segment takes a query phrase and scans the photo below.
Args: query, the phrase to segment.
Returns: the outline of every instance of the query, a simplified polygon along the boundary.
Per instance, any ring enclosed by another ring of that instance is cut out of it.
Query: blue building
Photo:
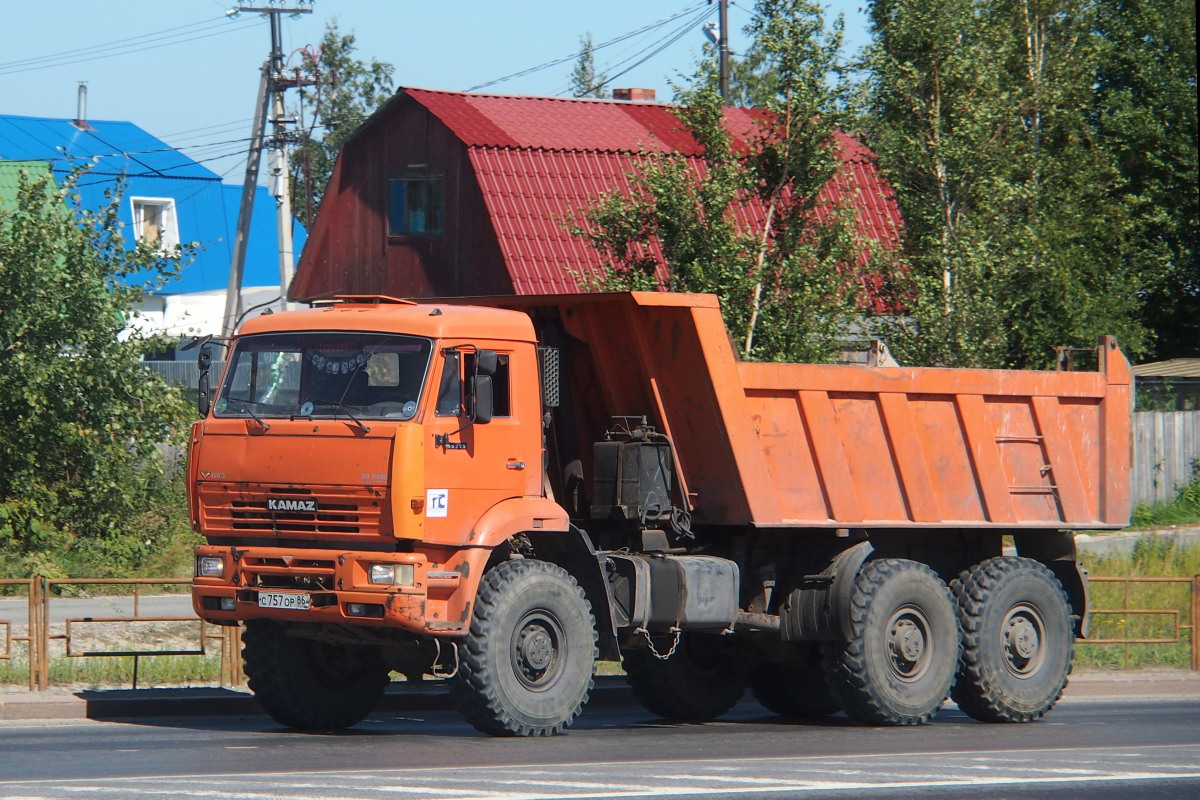
[[[197,244],[196,258],[178,277],[149,298],[139,315],[144,329],[182,335],[220,332],[242,187],[222,184],[220,176],[130,122],[92,120],[82,121],[9,115],[0,115],[0,160],[45,162],[59,183],[76,165],[92,163],[78,189],[84,206],[98,209],[106,203],[105,192],[124,180],[125,189],[119,205],[128,247],[141,240],[169,245],[192,242]],[[243,309],[279,297],[278,241],[274,198],[261,185],[257,190],[243,276]],[[307,236],[302,226],[293,222],[293,249],[297,259]],[[128,280],[135,283],[150,276],[133,275]]]

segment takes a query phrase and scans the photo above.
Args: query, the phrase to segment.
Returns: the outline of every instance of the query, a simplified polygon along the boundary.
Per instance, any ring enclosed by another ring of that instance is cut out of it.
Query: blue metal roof
[[[221,181],[217,175],[132,123],[120,121],[88,121],[82,129],[69,120],[7,115],[0,115],[0,160],[34,160],[50,162],[56,172],[70,169],[70,161],[98,159],[92,171],[95,175],[139,177],[157,177]]]
[[[119,212],[127,228],[127,244],[132,247],[133,197],[174,199],[180,241],[198,243],[195,261],[184,269],[181,276],[159,291],[164,294],[187,293],[226,288],[242,187],[222,184],[219,176],[130,122],[90,120],[82,130],[70,120],[0,115],[0,160],[45,161],[59,180],[75,166],[91,161],[94,165],[79,181],[79,196],[86,207],[99,208],[106,202],[105,192],[123,178],[126,185]],[[263,186],[256,192],[242,286],[279,286],[278,255],[274,200]],[[293,223],[294,253],[297,261],[307,236],[304,227]],[[151,276],[143,272],[126,278],[129,283],[142,283]]]

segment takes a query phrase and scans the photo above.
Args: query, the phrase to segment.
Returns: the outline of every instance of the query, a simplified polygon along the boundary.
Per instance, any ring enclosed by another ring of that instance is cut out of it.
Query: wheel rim
[[[516,628],[510,650],[510,662],[514,673],[525,687],[538,691],[547,689],[555,682],[561,670],[561,661],[563,630],[558,620],[546,611],[536,610],[526,614]]]
[[[1002,623],[1001,634],[1005,665],[1010,673],[1018,677],[1027,677],[1037,672],[1044,660],[1045,623],[1039,611],[1031,605],[1022,603],[1015,606],[1008,611]]]
[[[914,682],[922,678],[928,670],[933,659],[933,644],[930,632],[931,627],[928,619],[922,610],[914,606],[906,605],[894,611],[888,622],[887,629],[888,666],[893,676],[904,682]]]

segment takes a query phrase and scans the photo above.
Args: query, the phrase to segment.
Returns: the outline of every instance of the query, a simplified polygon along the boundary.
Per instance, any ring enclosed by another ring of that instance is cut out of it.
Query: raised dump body
[[[1101,341],[1099,372],[1043,372],[737,362],[714,297],[653,293],[491,299],[510,307],[532,309],[543,334],[560,325],[567,336],[562,367],[571,379],[583,427],[582,442],[597,441],[613,416],[644,414],[674,442],[684,485],[697,522],[761,527],[1085,529],[1121,528],[1128,524],[1131,396],[1128,364],[1110,336]]]
[[[787,717],[842,713],[873,724],[912,725],[932,720],[948,694],[971,716],[986,721],[1031,721],[1051,710],[1067,683],[1074,636],[1086,634],[1087,583],[1076,562],[1072,529],[1121,527],[1128,518],[1130,387],[1128,366],[1112,338],[1100,342],[1098,372],[1068,373],[742,363],[736,359],[714,297],[659,293],[461,299],[421,303],[366,297],[249,320],[231,346],[224,375],[210,403],[206,351],[201,356],[201,419],[192,430],[188,482],[193,525],[208,541],[197,549],[193,599],[197,614],[215,624],[245,624],[245,664],[251,687],[267,712],[287,726],[322,730],[353,725],[371,711],[393,672],[451,676],[463,716],[490,735],[541,735],[564,730],[587,701],[595,659],[621,660],[634,692],[650,711],[670,719],[704,722],[731,709],[748,687],[767,709]]]

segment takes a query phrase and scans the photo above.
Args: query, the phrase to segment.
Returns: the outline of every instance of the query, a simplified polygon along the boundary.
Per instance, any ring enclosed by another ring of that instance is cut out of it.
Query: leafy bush
[[[127,250],[117,212],[121,191],[110,192],[106,206],[97,210],[83,208],[75,189],[83,170],[76,170],[58,188],[48,175],[21,178],[15,206],[0,212],[0,442],[0,576],[26,577],[35,572],[55,578],[81,571],[91,575],[128,571],[152,560],[159,544],[186,529],[176,478],[178,466],[163,459],[158,445],[181,439],[190,413],[178,388],[139,366],[142,353],[163,349],[163,342],[123,333],[128,314],[147,291],[165,285],[189,254],[186,248],[165,252],[141,243]],[[138,273],[153,275],[149,284],[129,284]]]
[[[1167,527],[1174,525],[1200,524],[1200,472],[1197,472],[1190,483],[1180,488],[1175,499],[1169,502],[1150,505],[1139,505],[1134,509],[1132,517],[1132,528],[1144,528]]]

